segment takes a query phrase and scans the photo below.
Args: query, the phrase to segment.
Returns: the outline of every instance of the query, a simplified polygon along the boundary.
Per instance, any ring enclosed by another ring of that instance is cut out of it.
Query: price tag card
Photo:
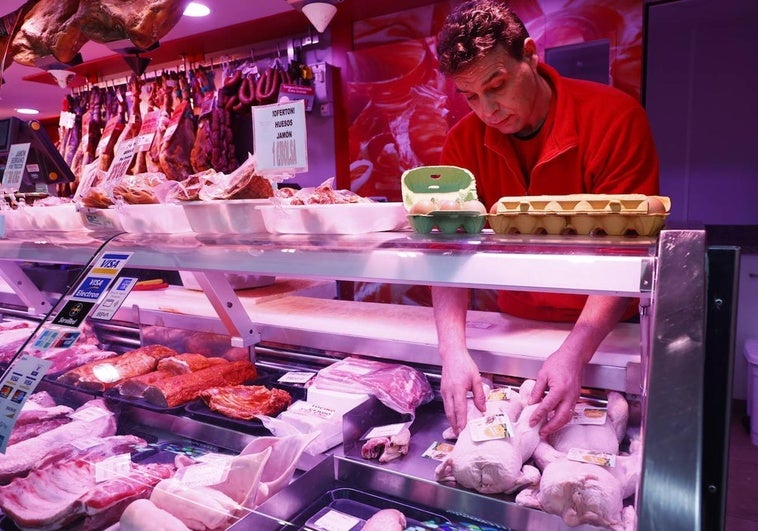
[[[106,186],[111,188],[115,186],[125,175],[130,166],[136,150],[137,144],[137,137],[124,140],[118,143],[113,161],[107,172],[104,182]]]
[[[571,448],[567,454],[567,459],[578,462],[582,462],[611,468],[616,466],[616,455],[602,452],[597,452],[576,448]]]
[[[331,509],[312,523],[315,529],[318,531],[350,531],[362,521],[359,518]]]
[[[297,100],[303,100],[305,105],[305,111],[312,111],[315,99],[315,88],[311,86],[288,84],[282,84],[279,90],[278,101],[281,102]]]
[[[277,381],[281,383],[287,383],[304,384],[311,380],[316,374],[312,372],[302,371],[290,371],[280,377]]]
[[[80,214],[82,214],[86,220],[86,224],[97,229],[116,229],[118,228],[111,217],[109,217],[104,209],[92,208],[84,208],[79,210]]]
[[[30,143],[25,143],[21,144],[12,144],[8,153],[7,160],[2,180],[2,188],[6,191],[17,192],[22,181],[24,171],[30,147]]]
[[[252,112],[254,140],[254,151],[258,169],[264,173],[274,171],[306,172],[308,169],[306,124],[304,100],[261,106],[252,106]]]
[[[513,436],[513,429],[507,415],[500,413],[490,415],[470,420],[468,424],[470,431],[472,440],[478,442],[497,439],[508,438]]]
[[[450,443],[434,441],[427,449],[423,452],[422,457],[428,458],[439,461],[444,461],[453,450],[454,445]]]
[[[374,438],[391,437],[397,435],[409,424],[405,423],[396,423],[387,425],[374,427],[367,431],[365,435],[360,439],[365,440]]]
[[[126,453],[110,457],[95,463],[95,482],[99,483],[125,477],[131,472],[131,461],[130,454]]]
[[[80,182],[74,195],[74,201],[78,202],[93,185],[98,176],[99,166],[99,160],[97,159],[83,167]]]
[[[66,111],[61,111],[59,119],[59,126],[66,129],[73,129],[75,125],[76,121],[76,114],[72,112]]]

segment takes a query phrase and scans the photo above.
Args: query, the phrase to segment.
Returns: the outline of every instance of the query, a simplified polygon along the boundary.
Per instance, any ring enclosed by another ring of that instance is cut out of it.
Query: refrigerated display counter
[[[17,280],[23,273],[22,262],[73,264],[90,268],[105,252],[127,257],[128,268],[192,272],[202,292],[173,286],[160,293],[132,292],[111,320],[140,331],[153,326],[226,334],[232,347],[247,349],[252,361],[281,369],[310,363],[317,367],[353,353],[420,367],[434,381],[440,374],[431,308],[334,299],[329,291],[287,290],[256,300],[255,290],[237,291],[229,284],[229,273],[330,284],[355,281],[614,295],[640,299],[639,323],[621,323],[602,344],[584,373],[584,388],[622,391],[638,405],[644,454],[636,501],[639,529],[702,529],[704,515],[723,513],[723,485],[717,481],[704,485],[703,463],[708,255],[704,230],[663,230],[657,238],[638,237],[469,234],[419,234],[407,231],[351,235],[199,234],[125,234],[9,233],[0,242],[0,257],[8,287],[17,294],[16,306],[40,313]],[[379,490],[391,498],[414,500],[432,510],[446,508],[484,520],[495,511],[519,529],[538,513],[558,529],[565,527],[560,518],[516,505],[511,498],[487,496],[438,483],[392,467],[380,467],[355,459],[339,447],[302,478],[325,474],[340,485]],[[522,320],[488,312],[470,312],[467,325],[470,350],[481,371],[495,378],[533,378],[543,361],[570,331],[568,326]],[[144,422],[158,422],[152,412],[137,412]],[[249,516],[236,523],[235,530],[246,528]],[[276,503],[276,495],[259,512]]]

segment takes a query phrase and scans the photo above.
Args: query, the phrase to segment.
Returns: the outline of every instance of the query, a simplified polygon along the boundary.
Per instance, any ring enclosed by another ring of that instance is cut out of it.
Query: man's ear
[[[532,66],[536,67],[539,59],[537,51],[537,46],[535,41],[531,37],[527,37],[524,42],[523,53],[523,60],[529,62]]]

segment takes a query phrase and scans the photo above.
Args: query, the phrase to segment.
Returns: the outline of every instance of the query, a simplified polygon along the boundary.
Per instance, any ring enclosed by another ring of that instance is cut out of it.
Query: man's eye
[[[466,94],[465,97],[466,101],[471,102],[472,102],[476,101],[477,97],[477,95],[475,94]]]

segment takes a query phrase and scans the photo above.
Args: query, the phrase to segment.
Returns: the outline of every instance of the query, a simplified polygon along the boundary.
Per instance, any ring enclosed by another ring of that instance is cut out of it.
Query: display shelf
[[[148,235],[121,234],[109,243],[108,250],[133,253],[129,266],[159,269],[179,269],[191,271],[220,271],[296,277],[487,288],[511,288],[559,292],[599,293],[626,296],[645,296],[652,291],[656,240],[645,238],[515,236],[486,233],[471,235],[422,235],[410,232],[389,232],[357,235],[204,235],[200,234]]]

